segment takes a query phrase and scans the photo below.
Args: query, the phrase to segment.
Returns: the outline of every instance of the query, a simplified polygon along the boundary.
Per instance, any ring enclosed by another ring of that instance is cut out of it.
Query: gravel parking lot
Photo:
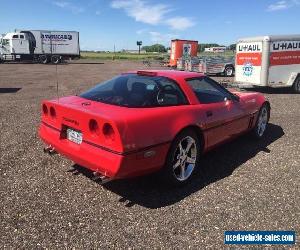
[[[300,96],[292,93],[286,89],[257,89],[265,94],[272,104],[270,124],[264,139],[258,142],[246,135],[205,155],[201,161],[201,168],[197,173],[191,184],[184,187],[171,189],[158,183],[156,175],[134,179],[113,181],[102,186],[90,179],[90,174],[59,155],[50,156],[43,153],[43,143],[38,139],[37,131],[40,119],[40,103],[42,99],[56,98],[55,65],[23,64],[0,64],[0,140],[1,175],[0,189],[1,195],[0,248],[48,248],[67,247],[84,248],[88,247],[107,248],[198,248],[209,247],[215,249],[225,248],[223,236],[225,230],[296,230],[298,246],[287,246],[287,248],[299,248],[300,188]],[[103,64],[74,64],[58,66],[59,95],[77,94],[104,80],[124,71],[142,68],[142,63],[124,61],[120,62],[107,62]]]

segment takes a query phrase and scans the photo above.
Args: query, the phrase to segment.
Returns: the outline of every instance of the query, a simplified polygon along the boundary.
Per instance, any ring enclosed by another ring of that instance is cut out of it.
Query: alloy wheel
[[[258,117],[257,132],[258,136],[260,136],[260,137],[264,134],[268,121],[268,112],[267,107],[264,106],[261,110],[259,118]]]
[[[175,177],[178,181],[184,181],[188,179],[191,175],[194,169],[196,164],[197,154],[197,146],[196,142],[192,137],[188,136],[186,136],[178,143],[173,159],[173,173]]]

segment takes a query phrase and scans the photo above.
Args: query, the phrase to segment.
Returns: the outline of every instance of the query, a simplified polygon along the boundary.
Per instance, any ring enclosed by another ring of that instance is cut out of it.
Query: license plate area
[[[83,140],[82,132],[69,127],[67,127],[66,130],[66,139],[72,142],[77,144],[81,144]]]

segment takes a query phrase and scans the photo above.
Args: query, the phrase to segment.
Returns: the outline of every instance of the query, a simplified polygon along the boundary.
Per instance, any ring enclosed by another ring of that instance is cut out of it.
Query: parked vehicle
[[[96,178],[103,182],[113,179],[124,178],[142,175],[160,170],[166,182],[174,184],[182,184],[189,181],[196,168],[201,168],[199,161],[201,154],[206,152],[224,142],[232,139],[246,132],[250,132],[257,138],[263,137],[270,117],[270,105],[263,95],[256,93],[231,92],[226,89],[210,78],[200,73],[166,70],[129,72],[100,84],[78,96],[71,96],[42,102],[42,114],[39,135],[46,144],[44,152],[51,154],[57,152],[72,160],[76,163],[93,171]]]
[[[235,81],[239,87],[251,87],[255,86],[264,87],[292,87],[296,93],[300,93],[300,35],[283,35],[279,36],[267,36],[244,38],[239,40],[237,44],[236,60],[236,64],[235,71],[236,69]]]
[[[202,72],[208,75],[213,75],[220,74],[225,76],[230,77],[234,76],[235,72],[235,66],[234,57],[214,56],[216,57],[202,57],[200,58],[199,67],[199,72]]]
[[[234,76],[235,71],[234,62],[234,58],[232,57],[215,56],[215,57],[206,56],[203,56],[199,57],[179,58],[177,61],[177,70],[182,70],[203,73],[207,75],[222,75],[227,76],[229,77]]]
[[[64,59],[69,59],[80,58],[79,33],[74,31],[57,31],[35,30],[21,30],[12,33],[8,33],[2,36],[0,40],[0,61],[18,61],[25,60],[38,61],[41,63],[45,64],[49,62],[56,64],[60,62]]]

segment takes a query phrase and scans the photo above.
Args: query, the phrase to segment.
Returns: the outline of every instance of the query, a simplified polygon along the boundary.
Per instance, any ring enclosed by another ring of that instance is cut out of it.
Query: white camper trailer
[[[300,93],[300,35],[283,35],[279,36],[265,36],[239,39],[237,44],[236,51],[235,81],[239,87],[249,87],[253,86],[272,87],[293,87],[295,92]]]
[[[5,34],[1,36],[0,41],[0,61],[30,60],[35,60],[45,64],[51,61],[53,63],[59,63],[61,59],[70,58],[75,58],[80,57],[79,38],[79,33],[74,31],[57,31],[35,30],[23,30],[17,31]]]

